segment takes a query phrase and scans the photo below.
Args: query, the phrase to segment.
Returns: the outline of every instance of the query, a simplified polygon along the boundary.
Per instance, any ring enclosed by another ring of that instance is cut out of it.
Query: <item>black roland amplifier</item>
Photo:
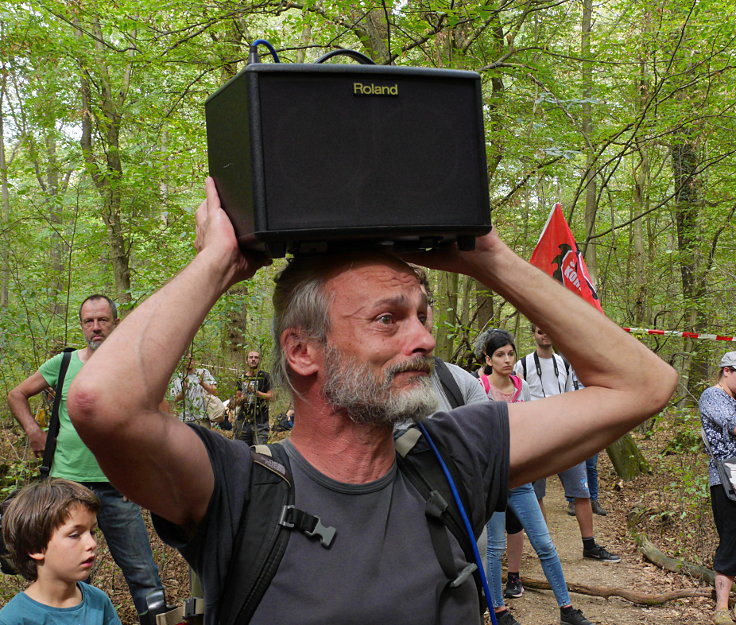
[[[373,65],[252,63],[208,99],[206,112],[210,175],[214,178],[224,208],[233,222],[241,248],[265,251],[271,256],[367,244],[409,249],[426,249],[454,241],[466,249],[473,247],[475,237],[490,231],[490,221],[480,78],[475,72]]]

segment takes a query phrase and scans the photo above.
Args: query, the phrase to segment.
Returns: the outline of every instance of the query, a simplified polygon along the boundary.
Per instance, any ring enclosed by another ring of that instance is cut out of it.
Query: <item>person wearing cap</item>
[[[731,501],[726,495],[713,458],[721,459],[736,456],[736,350],[725,354],[719,363],[719,372],[716,384],[706,389],[700,397],[699,406],[704,435],[710,448],[710,458],[708,467],[712,509],[719,540],[714,559],[716,604],[712,622],[716,625],[733,625],[732,617],[728,603],[730,593],[736,573],[736,502]]]

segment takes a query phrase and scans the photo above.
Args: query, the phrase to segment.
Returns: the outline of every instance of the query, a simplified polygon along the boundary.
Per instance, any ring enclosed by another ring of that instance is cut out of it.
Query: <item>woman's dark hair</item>
[[[483,332],[479,336],[476,344],[480,347],[480,359],[484,361],[486,356],[491,356],[498,349],[507,345],[511,345],[516,353],[516,348],[513,335],[509,332],[505,330],[496,328],[492,328]],[[492,370],[490,366],[483,362],[484,372],[487,376]]]

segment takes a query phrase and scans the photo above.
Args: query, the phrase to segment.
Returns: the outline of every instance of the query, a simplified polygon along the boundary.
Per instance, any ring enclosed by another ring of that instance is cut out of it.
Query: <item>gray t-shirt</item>
[[[329,550],[299,532],[293,532],[279,569],[251,621],[253,625],[298,623],[302,625],[428,625],[464,625],[481,623],[477,594],[472,579],[450,593],[432,545],[425,514],[425,502],[404,475],[395,468],[373,483],[355,485],[336,482],[312,468],[290,443],[286,444],[293,476],[297,507],[321,518],[323,524],[336,528],[337,534]],[[167,543],[178,548],[200,577],[205,588],[206,624],[217,623],[218,592],[239,592],[228,586],[228,568],[239,523],[248,502],[247,486],[250,482],[251,456],[245,444],[196,427],[209,452],[215,476],[215,486],[206,517],[195,535],[189,542],[181,529],[154,516],[157,531]],[[451,413],[438,413],[426,425],[435,440],[440,441],[456,463],[470,497],[468,514],[477,537],[492,512],[504,506],[508,480],[508,416],[506,405],[487,401],[483,404],[463,407]],[[459,544],[449,535],[458,570],[466,563]],[[427,446],[422,438],[414,449],[418,452]]]
[[[460,367],[448,362],[444,363],[452,375],[460,390],[464,401],[464,405],[468,405],[487,402],[488,400],[480,380]],[[431,377],[432,383],[439,400],[439,410],[444,411],[448,411],[453,408],[448,401],[442,388],[440,379],[435,367]]]

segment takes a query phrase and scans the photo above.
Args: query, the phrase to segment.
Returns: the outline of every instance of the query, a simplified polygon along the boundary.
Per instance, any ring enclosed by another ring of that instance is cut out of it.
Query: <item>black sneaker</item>
[[[560,621],[561,625],[593,625],[593,623],[586,618],[583,614],[581,610],[577,609],[572,609],[565,613],[561,612]]]
[[[497,625],[521,625],[511,614],[509,610],[506,610],[500,613],[496,613],[496,619]]]
[[[607,516],[607,511],[601,506],[597,500],[592,500],[591,503],[593,513],[602,516]]]
[[[603,546],[597,545],[592,548],[583,550],[583,557],[600,561],[614,563],[620,562],[621,558],[618,556],[609,552]]]
[[[568,501],[567,515],[572,516],[576,516],[575,506],[575,502],[574,501],[570,501],[569,503]]]
[[[519,577],[508,580],[504,593],[504,598],[520,598],[524,592],[524,588],[522,583]]]

